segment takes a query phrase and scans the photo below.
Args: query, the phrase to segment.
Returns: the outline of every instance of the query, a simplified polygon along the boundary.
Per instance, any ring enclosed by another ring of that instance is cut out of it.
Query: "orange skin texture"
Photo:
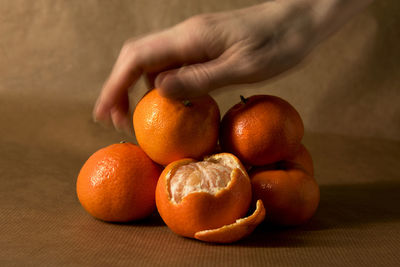
[[[246,172],[243,173],[236,168],[231,175],[232,179],[228,186],[214,195],[206,192],[194,192],[186,196],[178,203],[172,203],[170,199],[169,189],[169,176],[179,167],[196,161],[192,159],[182,159],[169,164],[164,170],[160,176],[156,190],[156,204],[160,215],[169,228],[178,235],[194,238],[195,233],[199,231],[218,228],[235,222],[237,218],[242,218],[247,212],[251,203],[252,194],[250,181]],[[240,167],[244,170],[243,166]]]
[[[265,209],[261,200],[256,201],[256,209],[253,214],[245,218],[241,218],[232,224],[223,226],[219,228],[215,229],[200,231],[195,233],[195,238],[202,241],[218,243],[232,243],[244,238],[252,233],[257,226],[264,220],[265,216]]]
[[[313,177],[314,177],[314,167],[312,157],[308,150],[307,149],[303,144],[301,144],[298,150],[295,154],[290,157],[283,160],[281,160],[272,164],[270,164],[263,166],[264,169],[277,170],[277,169],[284,170],[292,168],[298,168],[302,169],[307,172],[307,173]]]
[[[293,226],[302,224],[308,221],[313,215],[317,209],[320,198],[320,194],[319,187],[314,178],[301,168],[290,167],[289,169],[277,170],[266,169],[262,168],[254,169],[250,174],[254,200],[260,199],[263,201],[266,211],[266,220],[274,224],[286,226]]]
[[[212,97],[208,95],[190,100],[190,104],[186,107],[182,100],[171,99],[160,96],[157,89],[153,89],[143,97],[136,107],[133,117],[133,121],[136,138],[139,144],[152,160],[164,166],[176,160],[184,158],[189,158],[200,159],[204,156],[210,154],[214,151],[218,140],[218,136],[220,116],[218,105]]]
[[[304,132],[304,126],[301,117],[294,107],[290,105],[287,101],[275,96],[265,95],[255,95],[248,98],[245,103],[241,102],[233,106],[224,116],[221,123],[220,142],[223,151],[226,151],[234,154],[245,164],[256,166],[261,166],[273,163],[283,159],[288,158],[295,154],[299,148]]]
[[[76,188],[78,197],[81,204],[88,213],[101,220],[112,222],[125,222],[144,218],[150,215],[155,209],[155,198],[154,194],[158,178],[161,172],[161,168],[156,164],[145,154],[141,148],[136,145],[129,143],[120,143],[111,145],[101,149],[94,153],[85,163],[81,169],[77,181]]]
[[[288,158],[284,160],[286,162],[294,165],[303,169],[304,170],[313,177],[314,177],[314,167],[312,157],[310,153],[306,147],[302,144],[301,144],[299,149],[298,150],[293,156]]]

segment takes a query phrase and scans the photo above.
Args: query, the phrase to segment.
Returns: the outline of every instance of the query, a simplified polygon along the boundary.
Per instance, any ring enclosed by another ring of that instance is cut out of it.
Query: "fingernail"
[[[93,109],[92,116],[94,122],[98,122],[99,118],[98,120],[99,106],[98,102],[97,100]]]
[[[95,123],[98,123],[98,120],[95,109],[92,114],[92,118]]]

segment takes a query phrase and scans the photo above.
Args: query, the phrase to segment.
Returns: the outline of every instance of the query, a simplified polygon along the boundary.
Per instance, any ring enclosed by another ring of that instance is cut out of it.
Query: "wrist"
[[[335,32],[353,16],[370,4],[373,0],[297,0],[275,0],[291,9],[295,9],[302,10],[302,12],[306,13],[311,23],[314,30],[315,40],[317,43],[323,40]]]

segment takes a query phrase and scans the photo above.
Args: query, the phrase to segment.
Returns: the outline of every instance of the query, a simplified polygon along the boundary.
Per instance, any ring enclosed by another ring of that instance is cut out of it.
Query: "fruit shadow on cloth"
[[[315,215],[309,222],[302,226],[287,228],[275,227],[264,223],[257,227],[253,234],[243,240],[236,243],[237,246],[271,247],[330,246],[337,246],[338,235],[348,236],[349,231],[362,231],[367,228],[386,223],[395,223],[400,220],[400,183],[396,182],[382,182],[380,183],[354,184],[338,185],[323,185],[320,187],[321,191],[321,199],[319,207]]]

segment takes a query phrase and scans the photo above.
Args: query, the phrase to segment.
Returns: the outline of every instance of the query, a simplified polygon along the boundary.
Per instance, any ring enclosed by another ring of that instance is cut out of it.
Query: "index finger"
[[[187,61],[189,57],[184,54],[184,39],[176,37],[176,33],[172,28],[165,31],[147,36],[137,40],[129,41],[123,46],[110,75],[103,86],[101,93],[97,101],[94,111],[94,118],[103,121],[108,121],[112,120],[114,124],[124,124],[128,118],[129,106],[122,104],[127,102],[129,88],[134,85],[143,73],[159,72],[173,66]]]

